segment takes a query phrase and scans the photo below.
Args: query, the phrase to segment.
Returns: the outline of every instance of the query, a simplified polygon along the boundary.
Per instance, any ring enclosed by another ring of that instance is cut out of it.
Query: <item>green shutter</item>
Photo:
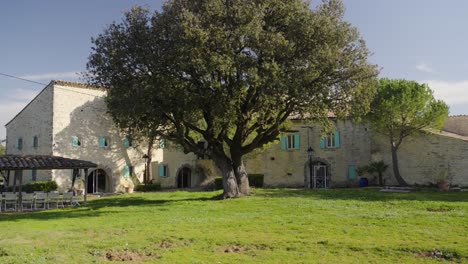
[[[356,167],[355,165],[349,165],[348,168],[348,179],[355,179],[357,178]]]
[[[124,166],[123,173],[124,177],[128,178],[130,175],[130,170],[129,166],[125,165],[127,166]]]
[[[162,165],[159,165],[159,177],[163,177],[167,176],[165,174],[165,169],[164,167],[166,166]]]
[[[124,138],[123,143],[124,148],[129,148],[130,144],[129,140],[126,136],[126,138]]]
[[[72,139],[72,146],[74,147],[78,147],[79,145],[79,140],[77,136],[73,136]]]
[[[101,148],[105,148],[105,138],[101,137],[100,139],[99,137],[99,147]]]
[[[165,147],[165,140],[164,139],[160,139],[159,144],[160,149],[164,149]]]
[[[300,134],[296,133],[298,134],[294,134],[294,149],[299,150],[300,148]]]
[[[323,149],[326,147],[326,138],[322,137],[321,139],[320,137],[320,148]]]
[[[287,138],[286,136],[282,136],[280,137],[281,145],[281,149],[283,150],[287,150]]]
[[[335,147],[338,148],[340,147],[340,132],[337,130],[336,129],[334,133]]]

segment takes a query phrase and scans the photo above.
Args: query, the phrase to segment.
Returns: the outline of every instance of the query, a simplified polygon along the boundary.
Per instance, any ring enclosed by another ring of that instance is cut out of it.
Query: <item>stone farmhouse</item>
[[[142,180],[145,167],[144,155],[148,144],[144,142],[134,142],[121,133],[107,113],[105,101],[106,91],[101,88],[79,83],[60,81],[51,81],[37,96],[6,125],[7,133],[6,154],[31,155],[51,155],[91,161],[98,164],[98,168],[89,172],[88,182],[78,181],[77,189],[87,188],[88,193],[107,192],[123,192],[134,185],[135,178]],[[368,126],[347,121],[335,121],[336,131],[325,136],[320,134],[320,125],[293,119],[293,128],[284,133],[278,141],[262,152],[249,155],[246,161],[246,166],[249,173],[264,174],[264,185],[274,187],[325,188],[335,187],[356,186],[360,176],[356,172],[359,166],[367,165],[371,162],[383,160],[387,164],[392,165],[388,139],[372,131]],[[444,130],[440,132],[421,133],[406,140],[399,149],[400,171],[409,184],[425,184],[434,183],[442,175],[451,179],[453,185],[468,186],[468,116],[450,117]],[[152,157],[152,162],[149,168],[152,182],[160,183],[163,188],[193,188],[204,184],[219,174],[210,160],[206,160],[191,154],[184,154],[177,145],[161,140],[156,142]],[[25,182],[54,179],[62,190],[70,188],[73,173],[69,171],[30,171],[22,171]],[[384,175],[387,185],[395,183],[390,167]],[[310,165],[307,150],[310,146],[315,150]],[[371,182],[375,179],[367,175]]]

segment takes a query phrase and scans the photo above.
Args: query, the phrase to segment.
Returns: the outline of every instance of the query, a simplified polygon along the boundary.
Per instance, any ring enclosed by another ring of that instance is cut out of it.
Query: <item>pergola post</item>
[[[20,208],[21,206],[21,212],[22,210],[22,190],[23,174],[23,170],[19,170],[19,186],[18,197],[18,201],[17,212],[19,207]]]
[[[85,168],[84,171],[85,176],[84,191],[84,206],[87,206],[87,190],[88,174],[88,168]]]
[[[75,194],[75,190],[74,187],[75,181],[77,177],[78,172],[79,174],[79,169],[73,169],[72,172],[73,176],[72,177],[72,181],[71,190],[73,193],[74,194]]]

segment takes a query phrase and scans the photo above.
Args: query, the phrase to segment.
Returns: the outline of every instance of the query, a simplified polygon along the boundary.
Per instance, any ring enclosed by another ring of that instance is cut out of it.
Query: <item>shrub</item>
[[[223,189],[223,186],[222,177],[216,177],[214,180],[214,186],[215,190],[219,190]]]
[[[33,192],[45,192],[56,191],[58,188],[58,184],[54,181],[40,181],[36,182],[28,183],[22,186],[22,192],[32,193]],[[9,187],[5,187],[4,191],[13,191],[13,186],[7,186]],[[17,186],[15,191],[19,191],[19,186]]]
[[[249,174],[248,176],[249,182],[250,187],[261,188],[263,187],[264,175],[262,174]],[[214,181],[214,186],[215,190],[219,190],[223,189],[223,186],[222,177],[216,177]]]
[[[252,187],[258,188],[262,188],[263,186],[264,179],[264,175],[262,174],[249,174],[248,177],[249,181],[249,185]]]
[[[161,190],[161,186],[160,183],[152,183],[154,184],[143,185],[145,184],[140,184],[136,185],[135,190],[135,191],[142,192],[152,192],[156,191]]]

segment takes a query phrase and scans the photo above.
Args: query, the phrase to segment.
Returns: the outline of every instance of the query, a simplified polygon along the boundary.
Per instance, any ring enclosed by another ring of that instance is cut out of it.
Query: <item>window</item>
[[[38,148],[38,136],[34,136],[32,142],[33,148]]]
[[[38,170],[34,169],[30,171],[31,179],[32,181],[36,181],[37,179],[37,171]]]
[[[325,148],[339,148],[340,146],[340,132],[337,130],[336,130],[332,133],[328,133],[327,136],[320,139],[320,148],[324,149]]]
[[[349,165],[348,168],[348,179],[352,180],[357,178],[356,166],[354,165]]]
[[[105,137],[100,137],[98,143],[99,143],[99,147],[102,148],[109,148],[110,146],[110,142],[109,138]]]
[[[292,134],[281,136],[281,149],[284,150],[290,150],[294,149],[296,150],[300,149],[300,134],[296,133],[297,134]]]
[[[170,176],[168,174],[168,166],[166,165],[159,165],[158,173],[159,177],[166,177]]]
[[[124,166],[123,172],[123,176],[126,178],[129,178],[133,173],[134,167],[132,166],[126,166],[128,165]]]
[[[22,138],[18,138],[17,141],[16,147],[18,150],[22,150],[23,146],[23,140]]]
[[[81,145],[81,141],[79,137],[77,136],[72,136],[72,146],[75,147],[80,147]]]
[[[160,139],[159,144],[159,148],[161,149],[165,149],[166,147],[166,141],[164,139]]]
[[[123,144],[124,148],[128,148],[133,146],[132,141],[133,140],[129,137],[125,137],[123,141]]]

